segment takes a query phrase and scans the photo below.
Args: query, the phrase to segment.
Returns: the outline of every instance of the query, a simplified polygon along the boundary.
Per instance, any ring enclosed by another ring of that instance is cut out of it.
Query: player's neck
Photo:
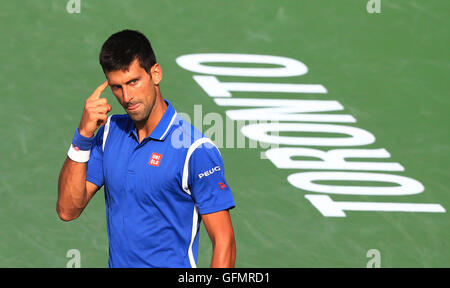
[[[156,127],[163,116],[168,106],[162,97],[159,91],[158,92],[155,101],[155,103],[151,111],[149,116],[145,122],[135,122],[136,129],[139,139],[139,144],[142,140],[150,135]]]

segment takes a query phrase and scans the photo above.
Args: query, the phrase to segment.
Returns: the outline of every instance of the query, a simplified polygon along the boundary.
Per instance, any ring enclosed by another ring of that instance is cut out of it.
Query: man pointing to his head
[[[234,267],[236,252],[234,234],[229,210],[235,206],[231,190],[226,182],[222,157],[213,142],[198,131],[178,114],[170,102],[162,97],[160,87],[163,75],[150,43],[144,35],[138,31],[124,30],[110,36],[103,45],[100,54],[100,62],[107,80],[96,89],[86,101],[80,123],[76,131],[66,159],[60,173],[58,187],[57,213],[62,220],[69,221],[78,218],[97,190],[104,186],[109,247],[109,267],[196,267],[198,250],[200,222],[203,221],[212,242],[213,249],[211,267]],[[127,114],[107,116],[112,108],[100,94],[109,86]],[[184,145],[175,142],[182,135]]]

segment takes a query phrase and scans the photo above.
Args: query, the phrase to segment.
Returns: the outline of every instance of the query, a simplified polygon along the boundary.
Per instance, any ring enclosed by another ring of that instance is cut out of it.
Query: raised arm
[[[56,209],[59,217],[65,221],[70,221],[79,217],[91,198],[100,187],[86,180],[87,162],[81,160],[75,161],[67,157],[60,172],[58,184],[58,197]],[[111,110],[111,106],[107,102],[107,98],[99,98],[108,85],[106,80],[102,85],[100,85],[86,101],[81,121],[78,130],[81,137],[92,138],[95,132],[100,126],[105,124],[107,120],[107,113]]]

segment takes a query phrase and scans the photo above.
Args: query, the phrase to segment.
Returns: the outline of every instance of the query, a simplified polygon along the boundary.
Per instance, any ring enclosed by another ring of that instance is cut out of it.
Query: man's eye
[[[135,84],[137,83],[137,80],[132,80],[130,83],[134,85]]]

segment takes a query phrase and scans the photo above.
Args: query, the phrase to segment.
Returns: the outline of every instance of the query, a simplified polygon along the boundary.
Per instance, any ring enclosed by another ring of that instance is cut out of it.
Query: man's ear
[[[157,63],[151,67],[150,72],[151,77],[154,84],[154,85],[158,86],[162,80],[162,70],[161,66]]]

